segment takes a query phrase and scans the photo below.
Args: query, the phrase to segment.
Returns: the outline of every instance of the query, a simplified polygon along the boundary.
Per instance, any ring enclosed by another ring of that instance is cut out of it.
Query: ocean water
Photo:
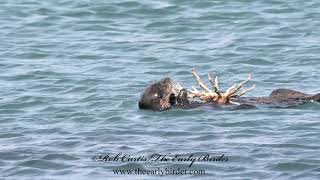
[[[138,1],[130,0],[53,0],[0,0],[0,9],[0,179],[189,179],[320,179],[320,103],[312,103],[290,108],[264,108],[236,111],[204,109],[176,110],[161,112],[139,110],[137,104],[140,95],[148,84],[155,80],[168,76],[188,87],[196,83],[190,72],[194,66],[204,78],[206,73],[218,74],[223,89],[245,78],[250,73],[254,74],[253,81],[258,87],[247,96],[267,96],[275,88],[290,88],[312,94],[319,93],[320,65],[320,2],[316,0],[303,1],[297,0],[200,0],[163,0],[159,1],[143,0]],[[160,168],[189,170],[190,162],[166,161],[105,161],[93,161],[93,157],[101,154],[113,156],[120,153],[134,157],[143,156],[148,157],[155,154],[172,156],[177,155],[199,157],[206,154],[216,156],[223,155],[229,159],[225,162],[196,161],[190,169],[206,171],[204,175],[116,175],[113,169],[132,170],[138,169],[149,170]]]

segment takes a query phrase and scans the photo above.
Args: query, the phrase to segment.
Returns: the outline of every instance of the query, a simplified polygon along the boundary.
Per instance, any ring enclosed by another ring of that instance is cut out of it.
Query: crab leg
[[[208,101],[213,101],[213,100],[216,96],[211,94],[207,92],[201,92],[198,90],[193,86],[192,87],[193,90],[189,90],[188,88],[187,92],[188,90],[188,97],[193,98],[197,97],[201,99],[201,100]]]
[[[236,102],[230,100],[229,103],[235,105],[240,105],[240,103]]]
[[[211,74],[208,74],[208,78],[212,85],[213,85],[215,93],[216,92],[219,96],[221,96],[220,89],[219,91],[217,76],[216,77],[214,82],[213,78],[209,75]]]
[[[189,92],[192,93],[193,97],[195,96],[199,96],[203,94],[199,91],[193,86],[192,87],[193,90],[190,90],[188,89]]]
[[[193,85],[192,87],[193,91],[191,92],[200,93],[200,91],[198,91]]]
[[[203,93],[198,90],[193,86],[192,87],[193,90],[187,89],[188,95],[188,97],[192,98],[197,97],[198,97],[203,100],[207,99],[206,98],[206,97],[210,97],[210,95],[208,95],[204,93]],[[175,85],[176,88],[178,92],[182,90],[183,89],[184,89],[179,83]]]
[[[240,83],[239,82],[239,86],[241,86],[241,87],[245,84],[249,82],[252,78],[252,74],[249,74],[248,78],[247,79]]]
[[[226,91],[224,95],[227,97],[232,94],[236,92],[237,91],[235,91],[238,85],[236,84],[232,85],[234,86],[229,87]]]
[[[215,79],[215,83],[216,87],[220,93],[220,91],[218,81],[218,76],[216,76]]]
[[[250,88],[243,91],[238,95],[241,96],[242,96],[251,91],[256,87],[256,84],[252,84],[254,85]]]
[[[196,73],[195,69],[192,69],[192,73],[194,77],[195,77],[197,82],[198,82],[199,86],[209,93],[213,93],[201,80],[200,76]]]
[[[252,75],[250,74],[247,79],[242,82],[238,84],[236,84],[231,87],[226,91],[225,95],[227,96],[231,96],[235,94],[242,88],[244,84],[248,83],[252,78]]]
[[[216,87],[216,85],[213,79],[210,74],[208,74],[208,78],[211,83],[214,87],[215,89]]]
[[[183,89],[183,87],[178,83],[177,85],[176,83],[176,87],[179,91]]]

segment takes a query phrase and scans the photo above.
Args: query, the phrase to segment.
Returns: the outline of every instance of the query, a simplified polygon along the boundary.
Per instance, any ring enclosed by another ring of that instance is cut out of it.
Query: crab
[[[192,69],[192,74],[195,78],[198,84],[204,91],[200,91],[192,85],[192,90],[188,89],[186,89],[188,94],[188,98],[199,98],[201,101],[210,102],[222,105],[232,104],[236,104],[238,105],[240,103],[235,102],[236,99],[246,94],[254,89],[255,89],[256,85],[254,84],[249,88],[244,90],[239,93],[240,89],[252,79],[252,74],[249,75],[247,79],[239,83],[237,83],[232,86],[225,91],[221,91],[219,87],[218,79],[218,75],[213,78],[209,73],[208,75],[208,79],[213,86],[212,90],[204,83],[202,82],[201,78],[197,73],[195,69]],[[175,85],[178,92],[184,89],[179,83]]]

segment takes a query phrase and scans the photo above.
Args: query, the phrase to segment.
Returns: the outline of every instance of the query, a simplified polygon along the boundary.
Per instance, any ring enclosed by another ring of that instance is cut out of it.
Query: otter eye
[[[154,94],[155,97],[162,98],[162,94],[159,94],[158,93]]]

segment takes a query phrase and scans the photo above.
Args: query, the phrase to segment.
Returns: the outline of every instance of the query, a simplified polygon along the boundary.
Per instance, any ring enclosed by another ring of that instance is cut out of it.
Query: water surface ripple
[[[294,108],[244,110],[234,111],[214,111],[209,109],[175,110],[162,113],[138,110],[137,103],[140,94],[146,85],[154,80],[168,76],[188,87],[195,83],[190,73],[193,66],[200,72],[219,74],[223,88],[246,77],[247,73],[254,73],[254,82],[258,86],[249,96],[265,96],[278,87],[291,88],[311,93],[319,93],[320,65],[320,22],[319,1],[278,0],[216,0],[186,1],[170,0],[156,1],[142,0],[138,1],[124,0],[76,0],[39,1],[35,0],[1,0],[0,5],[0,85],[0,178],[51,179],[103,179],[109,177],[122,179],[137,178],[154,179],[154,176],[114,176],[111,170],[117,167],[150,169],[158,167],[178,168],[182,163],[171,162],[155,164],[141,163],[110,163],[92,162],[91,157],[96,154],[121,152],[136,155],[164,154],[168,153],[183,154],[195,153],[226,154],[230,160],[226,163],[203,162],[195,164],[195,168],[206,170],[206,176],[187,176],[183,178],[213,179],[319,179],[320,165],[320,103],[313,103]],[[173,179],[184,177],[168,176]]]

